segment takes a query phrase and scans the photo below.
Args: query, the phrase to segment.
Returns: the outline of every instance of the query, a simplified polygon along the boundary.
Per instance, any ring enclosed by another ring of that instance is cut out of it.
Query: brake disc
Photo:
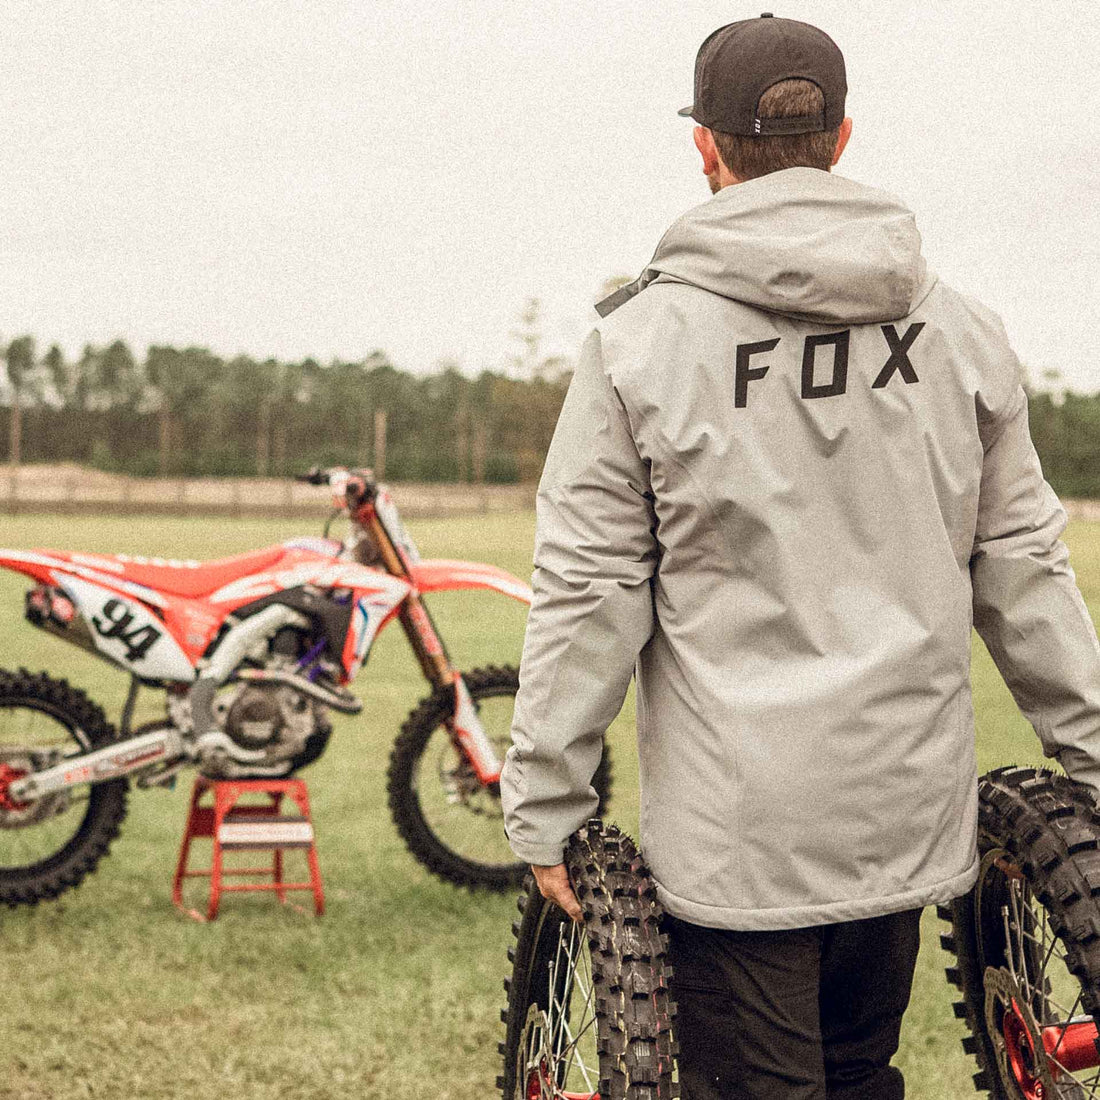
[[[1055,1100],[1059,1095],[1050,1071],[1041,1032],[1030,1005],[1017,980],[1008,969],[988,967],[984,974],[986,1028],[995,1048],[998,1071],[1006,1088],[1019,1090],[1027,1100]]]
[[[503,819],[503,810],[499,798],[490,796],[485,786],[478,778],[473,768],[461,754],[456,764],[449,764],[456,751],[445,744],[440,750],[437,762],[438,775],[448,803],[453,805],[460,804],[473,815]],[[510,744],[510,738],[492,738],[494,747],[502,759]]]
[[[519,1040],[516,1077],[517,1089],[515,1100],[555,1100],[557,1092],[552,1079],[552,1070],[548,1039],[548,1025],[546,1014],[536,1004],[532,1004]]]

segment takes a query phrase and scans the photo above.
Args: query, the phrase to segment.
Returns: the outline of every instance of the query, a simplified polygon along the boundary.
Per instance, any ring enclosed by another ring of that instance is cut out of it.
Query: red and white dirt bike
[[[90,874],[120,829],[131,778],[139,788],[171,784],[180,769],[192,765],[214,778],[285,776],[320,757],[331,735],[328,710],[357,715],[363,703],[348,689],[382,627],[397,618],[433,691],[411,712],[393,746],[388,777],[389,803],[395,822],[412,853],[437,875],[460,884],[503,889],[520,884],[525,868],[511,855],[503,835],[498,782],[519,678],[514,667],[491,667],[460,672],[453,664],[425,605],[424,594],[442,590],[487,589],[530,603],[529,587],[493,565],[420,558],[385,487],[377,484],[369,470],[312,470],[299,480],[331,487],[336,508],[351,520],[346,539],[298,538],[257,551],[206,563],[80,552],[0,550],[0,566],[26,574],[38,583],[25,596],[28,621],[128,671],[132,681],[118,731],[86,694],[47,674],[0,672],[0,902],[15,906],[58,896]],[[136,699],[142,687],[164,690],[167,709],[162,719],[131,729]],[[603,805],[608,792],[609,770],[605,759],[595,782]]]

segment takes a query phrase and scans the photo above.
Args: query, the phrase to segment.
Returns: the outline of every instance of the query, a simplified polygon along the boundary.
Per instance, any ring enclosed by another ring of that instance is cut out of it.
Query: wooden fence
[[[319,517],[332,509],[328,490],[284,479],[239,478],[203,479],[148,479],[106,474],[78,467],[53,467],[25,466],[16,473],[0,468],[0,514],[39,513],[96,514],[155,514],[278,517]],[[494,485],[393,483],[389,486],[403,514],[412,517],[482,514],[533,509],[535,485]],[[1100,522],[1100,500],[1066,500],[1062,501],[1072,518]]]
[[[0,513],[147,514],[278,517],[315,517],[327,514],[332,507],[329,490],[284,479],[235,478],[201,479],[147,479],[105,474],[74,467],[29,467],[0,472]],[[403,516],[415,517],[480,514],[531,509],[534,505],[534,485],[488,485],[399,483],[389,485]]]

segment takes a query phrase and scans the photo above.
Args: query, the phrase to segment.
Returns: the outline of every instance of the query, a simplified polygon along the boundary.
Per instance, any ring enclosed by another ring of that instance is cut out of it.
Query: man
[[[1076,778],[1100,788],[1100,648],[1059,538],[1066,516],[1043,478],[1028,432],[1021,369],[995,316],[927,271],[912,214],[893,196],[829,173],[851,136],[842,54],[820,29],[768,15],[719,28],[700,48],[695,71],[694,138],[715,197],[671,226],[642,277],[597,307],[605,317],[585,343],[539,486],[535,584],[510,751],[501,785],[511,847],[533,866],[542,893],[579,916],[561,860],[563,843],[597,805],[589,780],[636,667],[642,796],[641,839],[669,919],[679,1014],[680,1072],[685,1098],[901,1098],[902,1075],[890,1065],[911,986],[921,907],[963,894],[976,878],[976,773],[968,662],[973,620],[1048,754]]]

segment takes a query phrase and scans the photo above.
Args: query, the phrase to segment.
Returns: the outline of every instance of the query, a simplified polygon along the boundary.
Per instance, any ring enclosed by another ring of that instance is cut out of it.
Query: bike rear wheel
[[[572,838],[564,859],[586,919],[583,927],[570,920],[560,908],[542,898],[530,877],[518,903],[523,917],[512,926],[517,942],[509,952],[513,975],[504,983],[509,997],[502,1015],[507,1034],[499,1049],[505,1061],[498,1081],[504,1100],[663,1100],[679,1095],[673,1076],[675,1049],[672,1031],[674,1009],[669,992],[670,967],[666,964],[667,938],[658,930],[661,913],[649,875],[632,841],[614,827],[593,819]]]
[[[52,898],[77,885],[94,870],[118,832],[126,813],[127,782],[124,778],[98,784],[87,783],[21,803],[9,790],[22,776],[115,740],[115,732],[98,706],[64,681],[22,670],[16,673],[0,672],[0,903],[13,907]]]
[[[1100,1060],[1096,1022],[1100,1008],[1100,820],[1088,791],[1065,777],[1035,768],[1001,768],[983,777],[979,789],[979,877],[971,892],[938,911],[953,927],[940,941],[957,958],[946,977],[963,993],[954,1010],[970,1030],[962,1045],[979,1063],[974,1086],[999,1100],[1100,1100]]]

